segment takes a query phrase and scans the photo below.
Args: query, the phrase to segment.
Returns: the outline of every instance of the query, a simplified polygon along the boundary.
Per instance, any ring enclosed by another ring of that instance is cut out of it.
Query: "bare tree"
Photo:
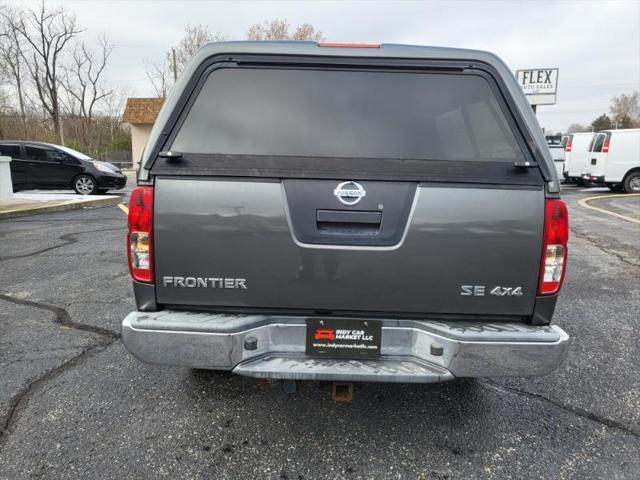
[[[175,62],[174,79],[182,71],[191,58],[204,44],[215,41],[222,41],[226,39],[221,32],[217,32],[213,33],[209,32],[208,26],[204,26],[200,24],[194,25],[188,24],[185,28],[185,33],[180,42],[167,53],[167,60],[173,62],[173,56],[175,53]]]
[[[0,14],[0,64],[2,71],[9,79],[15,88],[20,116],[23,124],[26,124],[25,78],[24,51],[24,42],[18,31],[14,28],[10,19],[15,18],[18,12],[14,6],[4,7]]]
[[[150,82],[153,89],[154,89],[156,97],[166,98],[170,85],[170,76],[171,74],[169,66],[166,61],[158,63],[145,61],[145,73]]]
[[[323,41],[325,38],[322,32],[317,30],[310,23],[305,23],[299,26],[291,33],[290,26],[286,20],[276,19],[269,22],[265,22],[252,25],[247,32],[247,39],[260,41],[281,40],[296,40],[300,41],[304,40]]]
[[[287,21],[277,19],[270,22],[266,21],[250,26],[247,32],[247,39],[256,41],[267,40],[289,40],[289,25]]]
[[[312,25],[308,23],[304,23],[296,28],[297,29],[293,32],[292,39],[295,40],[302,41],[307,40],[320,42],[325,40],[324,34],[320,31],[316,30]]]
[[[9,19],[11,27],[21,36],[30,47],[30,54],[25,56],[26,63],[30,76],[34,83],[36,92],[43,109],[52,121],[61,143],[64,144],[64,135],[61,119],[61,103],[60,99],[61,79],[61,58],[69,47],[69,42],[81,32],[76,23],[75,15],[69,13],[61,7],[48,10],[43,2],[37,10],[28,10],[19,12],[15,17]]]
[[[590,132],[592,127],[577,123],[574,123],[569,125],[567,129],[567,133],[573,133]]]
[[[163,62],[145,62],[145,72],[151,83],[158,97],[166,97],[169,88],[194,54],[205,44],[214,41],[223,41],[225,38],[220,32],[210,33],[208,27],[200,24],[193,25],[189,24],[185,27],[185,34],[178,44],[167,51]]]
[[[91,129],[96,107],[113,93],[104,87],[103,76],[109,57],[113,50],[112,46],[103,34],[98,41],[99,49],[97,54],[87,46],[84,42],[76,44],[70,65],[64,68],[63,86],[67,94],[77,108],[77,113],[81,120],[81,132],[83,143],[91,147]]]
[[[117,130],[122,129],[122,116],[125,106],[127,98],[131,96],[131,92],[123,88],[114,90],[110,97],[110,101],[108,102],[104,113],[109,123],[109,130],[110,140],[113,141]]]
[[[208,27],[200,24],[188,24],[185,28],[185,34],[178,44],[166,52],[164,62],[145,62],[145,71],[157,96],[165,98],[170,87],[191,58],[203,45],[209,42],[226,40],[225,36],[220,32],[211,33]],[[305,23],[292,30],[286,20],[275,19],[269,22],[265,22],[253,25],[247,30],[247,39],[252,40],[307,40],[320,41],[324,40],[323,32],[316,30],[310,23]]]
[[[632,126],[636,125],[640,125],[640,91],[635,91],[629,94],[622,94],[618,96],[614,96],[611,100],[610,112],[613,124],[618,123],[624,125],[628,125]]]
[[[80,30],[76,25],[74,16],[63,9],[42,4],[33,8],[16,4],[6,5],[0,0],[0,138],[18,138],[50,142],[65,142],[65,135],[70,144],[99,158],[119,159],[125,161],[130,159],[130,136],[121,123],[121,115],[126,95],[120,91],[112,93],[104,78],[112,48],[104,38],[95,46],[77,41]]]

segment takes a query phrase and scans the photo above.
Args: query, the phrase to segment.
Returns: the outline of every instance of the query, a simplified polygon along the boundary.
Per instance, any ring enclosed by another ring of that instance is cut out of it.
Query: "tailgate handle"
[[[316,214],[317,228],[320,233],[338,235],[374,235],[379,233],[382,219],[382,212],[376,211],[353,211],[331,210],[317,210]]]

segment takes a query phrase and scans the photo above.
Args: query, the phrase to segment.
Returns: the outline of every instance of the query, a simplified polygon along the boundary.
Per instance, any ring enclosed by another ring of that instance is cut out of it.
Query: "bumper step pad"
[[[371,381],[382,382],[411,383],[435,383],[455,378],[447,369],[432,363],[409,357],[382,357],[378,359],[357,360],[312,358],[304,356],[288,355],[271,355],[265,356],[242,362],[233,369],[233,373],[256,378],[269,378],[273,379],[363,382]]]

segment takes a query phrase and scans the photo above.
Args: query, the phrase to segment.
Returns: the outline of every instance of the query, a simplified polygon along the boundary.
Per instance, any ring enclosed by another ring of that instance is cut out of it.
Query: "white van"
[[[565,160],[565,152],[561,136],[546,136],[545,138],[550,151],[559,180],[562,181],[563,177],[564,164]]]
[[[566,135],[563,139],[563,143],[565,147],[564,178],[579,184],[583,183],[583,175],[586,171],[587,161],[590,143],[594,135],[592,132],[587,132],[583,133],[574,133]]]
[[[588,160],[586,167],[586,172],[583,176],[585,181],[604,184],[614,191],[623,190],[629,193],[640,193],[640,129],[623,129],[619,130],[611,130],[600,132],[594,135],[589,147]]]
[[[549,145],[550,152],[554,162],[554,166],[558,175],[559,180],[562,181],[563,177],[564,164],[565,160],[565,151],[562,145]]]

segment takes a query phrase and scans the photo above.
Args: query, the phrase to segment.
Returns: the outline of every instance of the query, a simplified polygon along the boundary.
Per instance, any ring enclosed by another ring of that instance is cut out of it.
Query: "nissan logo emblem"
[[[366,194],[365,189],[358,183],[354,181],[346,181],[339,184],[334,191],[334,196],[343,204],[349,206],[356,205]]]

